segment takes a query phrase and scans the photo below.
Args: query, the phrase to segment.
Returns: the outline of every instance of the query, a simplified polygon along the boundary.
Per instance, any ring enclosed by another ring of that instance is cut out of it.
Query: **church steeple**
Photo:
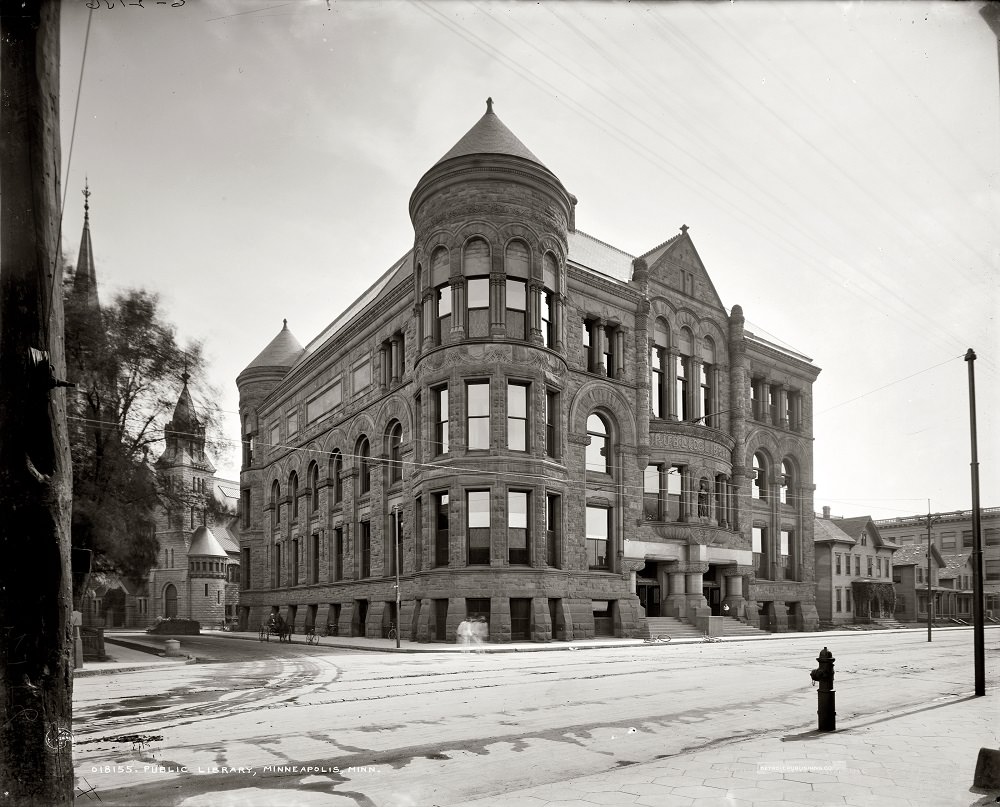
[[[89,183],[85,181],[85,188],[83,192],[85,203],[84,207],[85,215],[77,263],[73,279],[72,294],[79,301],[94,310],[99,310],[100,306],[98,294],[96,271],[94,260],[89,221]]]

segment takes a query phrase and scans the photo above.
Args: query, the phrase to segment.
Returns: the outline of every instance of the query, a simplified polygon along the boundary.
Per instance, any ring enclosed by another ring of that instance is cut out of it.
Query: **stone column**
[[[505,298],[506,287],[504,274],[490,274],[489,284],[490,316],[490,336],[504,336],[506,332],[505,316],[506,310]]]
[[[400,338],[398,335],[392,337],[390,349],[391,353],[391,365],[390,384],[398,384],[402,376],[400,342]]]
[[[704,573],[708,569],[701,569],[699,564],[688,564],[688,570],[685,574],[685,590],[686,588],[685,598],[687,606],[707,607],[707,601],[704,596],[703,589],[703,577]]]
[[[434,311],[434,299],[436,292],[432,289],[425,290],[421,301],[422,307],[422,323],[423,321],[422,343],[421,350],[425,351],[433,347],[433,336],[436,319],[436,311]]]
[[[688,372],[690,376],[689,381],[689,387],[692,399],[690,403],[690,421],[697,422],[699,418],[709,413],[702,411],[701,378],[701,372],[703,364],[703,360],[698,356],[694,356],[690,359]]]
[[[535,344],[543,344],[543,338],[541,328],[541,295],[545,293],[541,282],[531,280],[527,285],[525,338]]]
[[[664,374],[666,387],[664,417],[673,420],[678,420],[680,416],[677,406],[677,387],[678,383],[677,370],[677,363],[680,354],[676,347],[672,346],[666,352],[666,365]]]
[[[595,373],[602,374],[606,374],[606,369],[603,363],[603,342],[606,337],[604,331],[604,325],[602,320],[598,319],[590,320],[591,335],[590,366]]]
[[[788,400],[788,387],[783,384],[778,387],[777,402],[778,410],[777,414],[778,424],[782,427],[787,429],[789,425],[787,404]]]
[[[452,318],[451,332],[452,338],[464,338],[466,330],[466,282],[464,277],[453,277],[451,279],[452,307],[451,320]],[[441,340],[444,341],[444,333]]]
[[[724,566],[721,571],[725,581],[726,591],[722,605],[730,605],[729,617],[738,618],[745,613],[746,601],[743,592],[743,584],[744,576],[753,570],[751,566]]]
[[[686,604],[685,593],[685,576],[683,571],[675,571],[680,565],[670,567],[667,576],[669,583],[669,595],[666,590],[661,592],[661,601],[664,614],[680,618],[684,616]]]
[[[565,298],[563,294],[553,293],[553,311],[549,313],[553,318],[554,344],[554,348],[559,354],[564,354],[565,350],[564,324],[565,308]]]
[[[624,359],[625,352],[624,350],[625,338],[624,329],[619,325],[614,333],[614,343],[612,347],[615,369],[615,378],[620,380],[625,378]]]

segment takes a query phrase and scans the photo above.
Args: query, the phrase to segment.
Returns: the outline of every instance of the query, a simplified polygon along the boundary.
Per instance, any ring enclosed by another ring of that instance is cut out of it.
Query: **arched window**
[[[490,312],[489,278],[491,267],[490,249],[487,242],[480,238],[472,238],[466,244],[463,251],[463,273],[466,279],[467,334],[471,337],[484,337],[489,336]]]
[[[539,308],[541,325],[542,338],[544,346],[552,348],[555,346],[555,299],[558,289],[557,261],[551,252],[546,252],[542,260],[543,284]]]
[[[752,465],[754,473],[754,478],[752,482],[752,498],[763,501],[767,501],[767,482],[768,470],[766,457],[759,453],[755,453],[753,457]]]
[[[402,449],[402,425],[397,421],[390,425],[387,436],[387,452],[389,459],[389,463],[388,472],[390,485],[396,484],[402,482],[403,476]]]
[[[293,471],[289,477],[289,494],[291,501],[291,520],[293,521],[297,520],[299,515],[298,500],[298,480],[296,472]]]
[[[691,331],[685,327],[680,330],[678,340],[678,354],[676,360],[676,415],[682,422],[691,419],[691,409],[692,405],[691,392],[691,359],[693,352],[693,337]]]
[[[711,337],[706,336],[702,341],[701,349],[700,388],[700,401],[702,422],[706,425],[717,426],[718,409],[714,378],[715,374],[714,367],[716,363],[716,351],[715,344]]]
[[[316,463],[312,462],[309,467],[307,479],[309,503],[308,510],[310,514],[317,512],[319,508],[319,497],[318,493],[319,487],[319,469]]]
[[[607,423],[600,415],[593,413],[587,419],[587,436],[591,439],[586,449],[586,470],[592,472],[610,474],[611,445]]]
[[[792,492],[794,488],[794,470],[792,464],[787,459],[782,461],[781,466],[780,491],[780,502],[783,504],[792,504]]]
[[[272,524],[273,528],[277,526],[280,520],[280,506],[279,502],[280,498],[280,485],[276,479],[272,484],[271,489],[270,502],[272,509],[271,514]]]
[[[528,335],[527,310],[527,281],[530,275],[530,255],[527,245],[522,241],[516,240],[511,242],[506,246],[504,263],[506,278],[505,294],[506,300],[506,332],[509,337],[517,339],[526,339]]]
[[[167,618],[177,618],[177,592],[176,587],[172,584],[168,584],[164,590],[164,616]]]
[[[668,406],[668,393],[666,381],[669,358],[669,331],[666,322],[661,319],[656,319],[653,330],[653,341],[650,351],[650,366],[651,370],[650,387],[650,403],[651,413],[654,418],[665,418],[669,415]]]
[[[243,428],[243,467],[249,467],[253,461],[253,440],[251,420],[248,414],[244,419]]]
[[[433,335],[435,344],[442,344],[446,339],[451,327],[452,309],[452,292],[450,284],[450,262],[448,250],[441,246],[433,253],[430,270],[432,288],[434,289],[433,306]]]
[[[332,454],[329,461],[328,468],[330,499],[331,506],[338,504],[343,500],[343,491],[341,477],[343,466],[342,456],[339,450],[335,450]]]
[[[355,452],[359,470],[359,494],[364,495],[369,493],[371,488],[371,467],[370,460],[371,454],[369,441],[367,437],[361,437],[357,443],[357,447]]]

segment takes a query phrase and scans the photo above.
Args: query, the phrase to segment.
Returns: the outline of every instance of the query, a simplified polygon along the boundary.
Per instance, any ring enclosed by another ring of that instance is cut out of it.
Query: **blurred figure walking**
[[[489,634],[489,628],[488,624],[483,616],[479,616],[472,624],[472,637],[476,652],[481,653],[485,652],[484,645],[488,640]]]
[[[474,639],[474,627],[472,622],[467,618],[462,620],[457,629],[457,642],[461,646],[462,652],[467,653],[473,648],[471,646]]]

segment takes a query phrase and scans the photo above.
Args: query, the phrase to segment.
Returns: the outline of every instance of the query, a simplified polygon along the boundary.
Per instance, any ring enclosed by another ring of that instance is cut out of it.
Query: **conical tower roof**
[[[192,536],[191,542],[188,551],[188,556],[203,556],[228,558],[228,555],[210,529],[206,526],[202,525],[196,529]]]
[[[529,150],[497,116],[493,111],[493,103],[491,97],[487,102],[487,111],[482,117],[435,165],[457,157],[479,154],[500,154],[525,159],[545,168],[544,164]]]
[[[93,310],[99,310],[99,303],[96,272],[89,223],[89,184],[85,184],[83,194],[85,198],[85,215],[78,257],[73,279],[72,292],[73,296]]]
[[[192,434],[200,425],[187,384],[189,376],[186,371],[182,376],[183,386],[174,410],[171,424],[172,430]]]
[[[279,368],[287,369],[294,365],[304,352],[304,348],[288,328],[287,318],[283,322],[283,328],[272,340],[243,371],[240,375],[252,369],[266,368],[270,369]]]

